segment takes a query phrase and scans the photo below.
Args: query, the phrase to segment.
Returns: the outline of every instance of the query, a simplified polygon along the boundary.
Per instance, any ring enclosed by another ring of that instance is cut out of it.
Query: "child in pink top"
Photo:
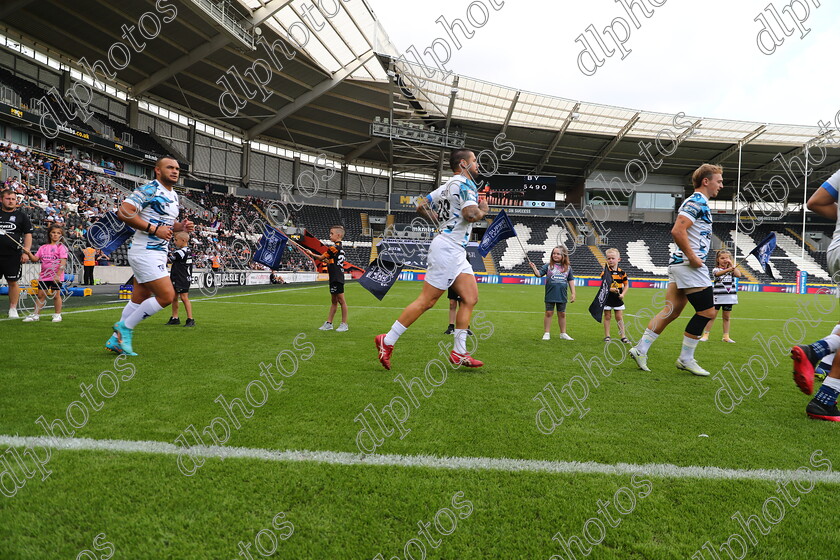
[[[64,271],[68,257],[68,250],[61,242],[63,235],[63,227],[56,225],[51,225],[48,231],[49,243],[41,246],[35,254],[25,251],[33,262],[41,261],[41,270],[39,275],[37,299],[35,306],[34,314],[24,318],[22,322],[34,322],[40,320],[40,313],[45,304],[48,291],[52,291],[55,305],[55,312],[51,322],[61,322],[62,299],[61,292],[61,284],[64,279]]]

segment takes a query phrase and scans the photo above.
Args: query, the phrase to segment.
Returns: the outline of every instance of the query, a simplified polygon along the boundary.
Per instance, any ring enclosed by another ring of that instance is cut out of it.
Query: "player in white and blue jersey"
[[[124,200],[116,216],[135,230],[128,253],[128,260],[134,274],[134,282],[132,298],[125,306],[120,320],[114,326],[114,334],[106,343],[106,349],[135,356],[132,345],[133,329],[142,321],[170,305],[176,295],[166,267],[169,243],[175,232],[185,231],[192,232],[195,224],[188,220],[178,223],[179,207],[178,193],[173,189],[179,178],[179,164],[174,158],[165,157],[157,160],[154,170],[156,179],[140,187]]]
[[[824,217],[835,220],[836,225],[832,240],[826,252],[828,266],[833,282],[837,283],[840,290],[840,216],[837,202],[840,189],[840,170],[838,170],[809,198],[806,208]],[[791,356],[794,361],[794,380],[799,388],[807,395],[813,394],[815,368],[820,362],[840,349],[840,324],[837,324],[828,336],[809,345],[799,345],[791,348]],[[840,360],[833,360],[828,373],[815,396],[806,407],[806,413],[810,418],[831,421],[840,421],[840,412],[837,407],[837,401],[840,394]]]
[[[420,296],[405,309],[387,334],[380,334],[375,339],[380,361],[386,369],[390,369],[390,358],[394,345],[407,328],[426,311],[434,306],[443,293],[451,287],[462,299],[457,313],[454,335],[454,348],[450,354],[449,362],[467,367],[481,367],[483,363],[471,357],[466,348],[466,339],[472,313],[478,299],[478,290],[473,270],[467,259],[466,248],[474,222],[483,219],[489,210],[486,199],[479,200],[478,191],[474,179],[478,173],[478,166],[475,154],[471,150],[457,149],[450,156],[450,166],[455,175],[445,184],[419,200],[417,210],[441,229],[431,243],[428,253],[426,274]]]
[[[722,167],[705,163],[693,172],[692,181],[695,191],[679,208],[678,216],[671,232],[678,249],[671,256],[668,269],[669,277],[665,308],[649,322],[647,328],[639,343],[629,350],[641,370],[650,371],[647,365],[647,352],[652,344],[671,322],[678,318],[687,303],[691,303],[695,311],[685,330],[681,352],[675,367],[699,376],[711,375],[697,363],[694,353],[706,325],[715,316],[713,289],[708,269],[704,262],[710,248],[712,231],[712,218],[708,203],[709,199],[715,197],[723,186]]]

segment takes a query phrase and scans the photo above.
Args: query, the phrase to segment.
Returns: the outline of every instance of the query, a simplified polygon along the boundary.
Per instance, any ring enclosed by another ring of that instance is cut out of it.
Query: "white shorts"
[[[466,249],[441,236],[436,236],[430,245],[427,257],[427,266],[425,281],[437,289],[446,290],[451,287],[457,277],[464,273],[474,275],[474,271],[467,259]]]
[[[696,268],[690,266],[687,264],[673,264],[668,266],[669,281],[675,283],[678,289],[699,288],[712,287],[712,282],[708,268],[705,264],[702,267]]]
[[[616,307],[604,306],[603,310],[614,310],[616,311],[621,310],[625,310],[626,306],[625,305],[621,305]]]
[[[167,260],[167,253],[163,251],[144,250],[133,252],[129,250],[128,255],[128,260],[134,274],[135,278],[138,283],[145,283],[169,276],[166,266]]]
[[[827,259],[828,271],[833,283],[840,285],[840,260],[840,246],[836,247],[829,247],[829,248],[826,254]],[[840,293],[839,289],[838,293]]]

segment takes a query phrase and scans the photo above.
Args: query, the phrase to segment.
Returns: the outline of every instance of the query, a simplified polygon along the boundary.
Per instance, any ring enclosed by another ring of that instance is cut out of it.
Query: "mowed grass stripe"
[[[84,438],[49,438],[0,435],[0,445],[18,448],[27,447],[45,447],[58,450],[79,451],[108,451],[122,453],[143,453],[165,455],[186,455],[203,458],[220,459],[238,458],[278,462],[293,462],[351,466],[380,466],[414,468],[567,474],[596,474],[626,476],[636,474],[669,479],[745,480],[758,481],[809,481],[834,484],[840,484],[840,472],[831,472],[773,469],[735,469],[699,466],[678,466],[670,464],[638,464],[529,460],[481,457],[438,457],[426,455],[404,455],[382,454],[363,455],[345,452],[298,450],[284,451],[243,447],[195,446],[188,449],[169,443],[152,441],[103,440]]]

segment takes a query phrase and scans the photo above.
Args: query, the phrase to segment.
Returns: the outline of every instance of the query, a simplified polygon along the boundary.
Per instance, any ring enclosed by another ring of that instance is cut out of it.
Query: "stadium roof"
[[[463,76],[454,76],[401,58],[369,5],[363,0],[320,2],[331,14],[320,13],[308,0],[185,0],[172,5],[179,11],[172,21],[163,20],[161,35],[146,41],[142,52],[131,51],[131,62],[117,73],[114,84],[132,97],[174,109],[190,117],[226,129],[244,139],[272,143],[306,152],[322,153],[357,164],[394,165],[395,170],[434,173],[437,150],[421,147],[393,152],[382,139],[371,138],[370,125],[376,117],[402,118],[442,129],[447,126],[467,135],[467,145],[477,150],[493,149],[493,139],[503,131],[516,148],[515,156],[504,164],[503,171],[557,174],[561,188],[576,188],[595,170],[622,172],[629,161],[641,157],[639,142],[655,138],[664,129],[679,135],[691,126],[695,133],[666,158],[657,173],[686,177],[702,161],[714,161],[737,168],[739,145],[742,149],[742,182],[761,180],[781,168],[774,159],[780,152],[787,158],[800,154],[805,144],[818,142],[818,127],[735,121],[693,116],[682,117],[683,128],[674,128],[674,115],[597,104],[524,91]],[[166,16],[155,8],[171,4],[144,0],[119,4],[102,0],[82,0],[70,3],[57,0],[16,0],[0,8],[4,34],[73,66],[83,56],[89,61],[105,60],[113,45],[126,42],[120,27],[135,25],[146,12]],[[267,97],[260,93],[257,73],[245,74],[260,59],[269,61],[266,45],[291,36],[298,43],[294,59],[280,58],[282,71],[273,70]],[[811,182],[822,181],[840,162],[840,145],[833,141]],[[226,114],[219,104],[228,84],[246,104],[233,114]],[[390,70],[405,83],[422,87],[400,88],[388,79]],[[250,88],[251,98],[247,99],[242,87]]]

